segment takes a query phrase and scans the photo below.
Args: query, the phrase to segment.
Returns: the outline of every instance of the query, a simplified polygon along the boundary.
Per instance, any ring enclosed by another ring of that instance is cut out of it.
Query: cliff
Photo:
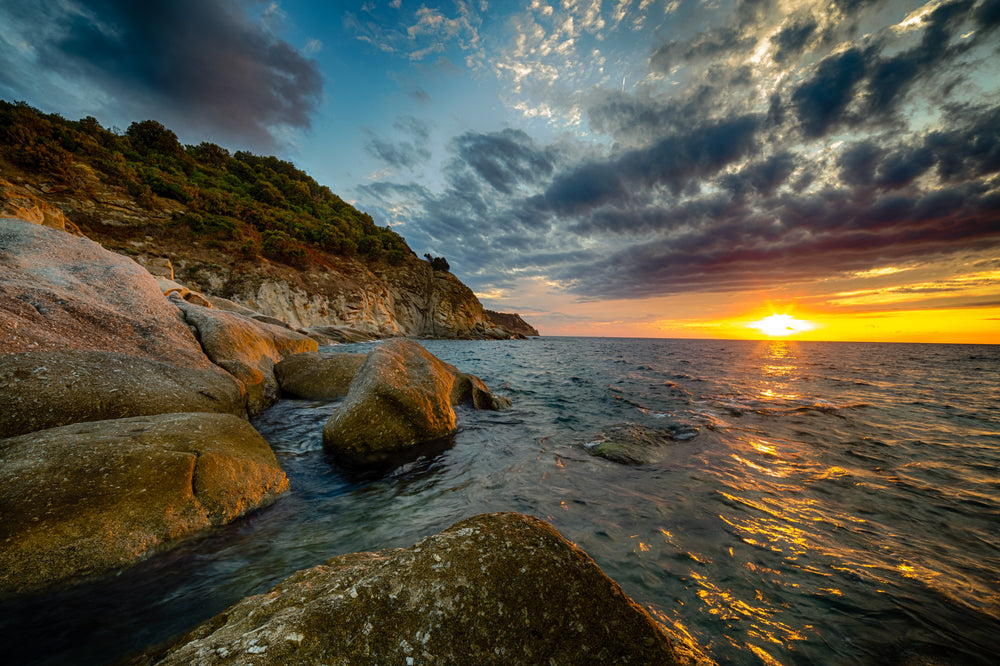
[[[493,325],[517,335],[526,336],[539,336],[539,332],[532,326],[523,320],[519,314],[515,313],[504,313],[488,310],[486,310],[486,314]]]
[[[505,338],[535,335],[513,318],[490,318],[473,292],[451,273],[434,269],[430,263],[417,257],[398,234],[380,226],[286,161],[239,152],[233,154],[213,144],[181,147],[173,133],[154,121],[133,124],[124,135],[110,133],[91,118],[75,122],[42,113],[24,105],[0,102],[0,215],[19,218],[82,235],[206,296],[224,298],[299,328],[329,326],[344,327],[372,337]]]

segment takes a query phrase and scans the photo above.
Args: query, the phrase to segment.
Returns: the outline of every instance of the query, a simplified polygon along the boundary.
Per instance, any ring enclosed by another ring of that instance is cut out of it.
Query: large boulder
[[[340,455],[361,460],[376,460],[383,455],[451,434],[456,428],[456,416],[452,406],[469,398],[481,407],[500,407],[510,403],[501,398],[494,400],[478,378],[458,372],[454,367],[441,361],[416,342],[405,339],[392,339],[379,344],[372,350],[352,381],[345,401],[330,418],[324,428],[323,439],[326,448]]]
[[[325,425],[323,433],[324,446],[337,453],[356,458],[376,457],[378,453],[394,451],[448,435],[455,430],[456,418],[451,401],[454,377],[446,365],[417,343],[406,339],[391,339],[373,348],[352,382],[346,399]]]
[[[711,664],[699,649],[662,628],[587,556],[543,520],[514,513],[478,515],[408,548],[344,555],[314,568],[298,572],[267,593],[248,598],[189,632],[170,647],[135,659],[140,664],[353,664]]]
[[[279,394],[279,386],[274,374],[274,364],[293,354],[318,350],[317,341],[285,328],[258,321],[236,313],[195,305],[175,296],[171,300],[182,312],[185,320],[195,331],[204,351],[212,361],[230,373],[245,386],[247,397],[247,410],[252,416],[275,402]]]
[[[195,369],[108,352],[41,351],[0,355],[0,438],[69,424],[165,413],[190,412],[214,412],[246,416],[242,387],[226,372]]]
[[[64,350],[112,352],[183,367],[219,371],[206,356],[177,310],[163,296],[154,278],[133,260],[106,250],[90,240],[21,220],[2,218],[0,222],[0,350],[6,353]]]
[[[294,397],[318,400],[332,400],[346,396],[352,380],[367,358],[365,354],[349,353],[305,352],[288,357],[274,366],[274,373],[283,392]]]
[[[266,441],[244,420],[227,414],[168,414],[71,425],[0,440],[0,596],[33,591],[82,576],[103,573],[132,563],[162,545],[212,525],[220,525],[266,503],[288,488],[288,482]]]

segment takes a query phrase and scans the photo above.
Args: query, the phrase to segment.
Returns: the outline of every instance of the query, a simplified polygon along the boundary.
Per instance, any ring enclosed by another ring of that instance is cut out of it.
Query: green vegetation
[[[431,265],[432,269],[436,271],[442,271],[447,272],[450,270],[450,266],[445,257],[435,257],[428,253],[424,255],[424,256]]]
[[[316,248],[342,255],[356,255],[365,260],[398,263],[412,253],[403,238],[390,229],[377,226],[369,215],[359,211],[289,162],[242,151],[233,153],[213,143],[183,146],[174,132],[153,120],[132,123],[125,133],[105,129],[92,116],[73,122],[54,114],[45,114],[23,103],[0,102],[0,157],[23,170],[50,177],[71,189],[84,186],[78,163],[88,165],[105,184],[122,187],[143,206],[153,208],[157,196],[181,202],[188,210],[171,221],[178,232],[205,236],[231,246],[247,259],[262,256],[294,265],[304,265]]]

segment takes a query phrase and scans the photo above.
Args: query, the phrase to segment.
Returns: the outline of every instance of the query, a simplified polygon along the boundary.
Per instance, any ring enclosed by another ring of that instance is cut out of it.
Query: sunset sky
[[[545,334],[744,338],[786,334],[792,339],[1000,342],[1000,0],[799,2],[791,1],[582,0],[502,2],[176,0],[157,4],[125,0],[0,1],[0,96],[74,119],[92,115],[109,128],[153,117],[175,130],[184,143],[211,142],[288,159],[383,224],[391,224],[418,254],[443,255],[488,308],[519,312]],[[777,313],[784,329],[753,324]]]

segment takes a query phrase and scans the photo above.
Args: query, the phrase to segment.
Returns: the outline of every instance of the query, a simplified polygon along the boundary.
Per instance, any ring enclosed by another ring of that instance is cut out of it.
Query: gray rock
[[[0,441],[0,596],[30,592],[88,575],[102,574],[133,563],[157,548],[210,526],[223,524],[270,501],[289,485],[266,441],[245,420],[227,414],[172,414],[75,424]]]
[[[0,437],[7,437],[68,424],[164,413],[191,412],[227,413],[245,417],[243,390],[237,382],[225,372],[187,368],[109,352],[44,351],[0,355]]]
[[[208,357],[231,374],[245,386],[247,398],[247,410],[252,416],[275,402],[278,397],[278,384],[273,371],[274,364],[293,354],[318,350],[318,344],[314,340],[285,328],[265,323],[231,312],[197,306],[177,298],[171,298],[172,302],[183,312],[184,318],[197,332],[197,337]]]
[[[352,380],[367,358],[366,354],[348,353],[306,352],[288,357],[275,365],[274,372],[282,391],[294,397],[318,400],[331,400],[346,396]]]
[[[312,569],[300,571],[265,594],[247,598],[188,633],[171,646],[135,659],[136,664],[256,664],[260,665],[315,664],[712,664],[697,647],[661,627],[586,555],[540,519],[512,513],[482,515],[461,522],[404,550],[396,549],[340,556]]]

